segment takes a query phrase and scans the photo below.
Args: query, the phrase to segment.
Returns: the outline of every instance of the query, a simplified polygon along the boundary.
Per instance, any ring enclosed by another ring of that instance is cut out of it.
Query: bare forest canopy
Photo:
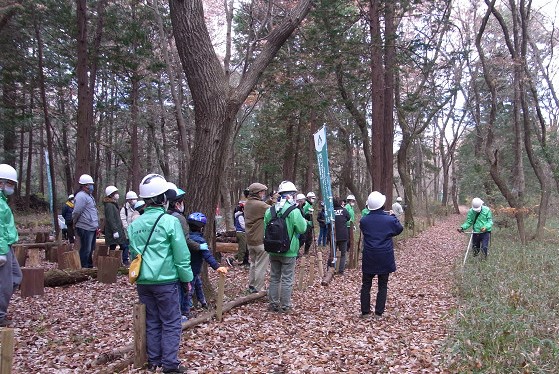
[[[256,180],[275,190],[281,180],[292,180],[303,194],[311,190],[320,195],[312,134],[326,124],[333,192],[337,196],[355,195],[360,209],[373,188],[387,195],[390,201],[401,195],[406,206],[406,225],[411,228],[417,215],[435,215],[447,207],[455,211],[476,195],[514,219],[522,242],[530,235],[541,235],[557,206],[559,179],[558,115],[559,101],[555,88],[558,80],[556,15],[532,1],[504,0],[467,1],[227,0],[112,1],[104,0],[0,1],[0,127],[2,161],[17,168],[20,180],[15,198],[21,210],[38,204],[30,196],[48,196],[47,163],[54,183],[53,196],[57,211],[69,193],[75,192],[78,176],[84,172],[94,176],[98,201],[106,185],[115,184],[121,191],[136,190],[141,177],[150,172],[160,173],[187,192],[187,211],[204,211],[212,221],[217,206],[227,221],[244,188]],[[526,217],[537,216],[537,227],[528,229]]]

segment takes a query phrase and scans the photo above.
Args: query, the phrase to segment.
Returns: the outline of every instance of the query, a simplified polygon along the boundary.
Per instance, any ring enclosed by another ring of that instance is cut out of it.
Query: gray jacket
[[[99,226],[98,213],[95,201],[93,197],[89,194],[83,191],[79,191],[75,196],[75,205],[74,209],[72,213],[72,219],[74,222],[74,226],[81,229],[89,231],[96,231]]]

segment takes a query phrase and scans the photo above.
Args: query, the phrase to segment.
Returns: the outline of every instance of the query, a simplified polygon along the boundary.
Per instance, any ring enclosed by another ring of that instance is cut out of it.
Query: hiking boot
[[[379,320],[382,319],[382,314],[379,314],[375,312],[374,317],[375,320]]]
[[[268,308],[267,310],[271,312],[280,312],[280,310],[281,310],[279,306],[274,304],[269,304]]]
[[[285,314],[289,314],[293,313],[293,308],[291,307],[281,307],[281,313]]]
[[[473,250],[473,257],[477,257],[478,256],[480,252],[480,248],[476,247],[474,247]]]
[[[152,363],[147,363],[146,368],[148,371],[152,372],[156,372],[159,367],[161,367],[161,365],[151,364]]]
[[[368,313],[362,313],[360,316],[360,318],[365,320],[366,319],[372,318],[370,317],[372,316],[370,312]]]
[[[175,368],[163,368],[163,373],[175,374],[178,373],[185,373],[187,372],[187,368],[184,366],[180,365],[179,367]]]

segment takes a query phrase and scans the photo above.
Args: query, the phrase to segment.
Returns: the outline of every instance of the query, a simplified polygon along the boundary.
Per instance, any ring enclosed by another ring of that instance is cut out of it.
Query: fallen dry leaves
[[[317,275],[314,286],[293,293],[294,312],[290,314],[268,313],[266,299],[242,306],[225,314],[221,324],[214,321],[183,332],[179,357],[192,373],[354,373],[387,372],[430,373],[445,372],[441,359],[443,342],[452,319],[451,310],[456,306],[451,291],[453,282],[452,269],[457,258],[463,255],[466,239],[455,230],[463,216],[453,215],[415,237],[397,243],[397,272],[391,275],[386,312],[381,320],[360,318],[359,295],[361,280],[360,269],[348,270],[344,276],[336,276],[330,286],[322,287]],[[91,365],[97,356],[132,343],[132,306],[137,300],[135,288],[127,283],[126,277],[121,276],[116,284],[106,285],[93,280],[68,287],[46,288],[44,296],[22,299],[17,293],[12,300],[9,311],[14,323],[16,340],[14,363],[14,373],[73,373],[98,372],[106,368]],[[228,274],[226,293],[231,296],[241,294],[246,287],[248,271],[241,267],[234,267]],[[126,372],[139,372],[143,370],[129,368]],[[372,301],[377,290],[374,283]],[[210,275],[215,282],[215,271]]]

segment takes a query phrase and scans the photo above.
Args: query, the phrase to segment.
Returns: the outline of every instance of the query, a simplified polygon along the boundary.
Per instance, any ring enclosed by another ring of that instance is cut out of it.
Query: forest
[[[416,214],[436,215],[440,206],[455,209],[473,195],[483,197],[490,205],[505,208],[518,229],[520,241],[543,232],[559,186],[557,131],[557,31],[553,5],[530,1],[395,1],[187,1],[43,1],[3,1],[0,8],[1,128],[3,162],[14,165],[21,175],[17,190],[18,207],[29,209],[35,196],[50,201],[46,175],[51,174],[53,206],[58,207],[75,188],[78,175],[91,173],[100,193],[107,184],[134,191],[143,175],[156,171],[183,188],[189,195],[187,211],[201,210],[213,215],[216,206],[229,213],[246,186],[255,180],[275,187],[283,180],[292,180],[303,192],[319,189],[311,134],[327,125],[334,195],[354,194],[361,208],[369,191],[379,190],[389,197],[402,196],[407,207],[406,226],[413,227]],[[536,229],[527,229],[524,218],[532,213],[538,216]]]
[[[69,195],[77,191],[80,174],[92,175],[99,209],[106,186],[115,185],[122,195],[137,190],[143,175],[157,172],[186,192],[184,212],[204,212],[211,228],[204,232],[212,248],[217,230],[233,230],[233,211],[250,183],[263,183],[271,193],[283,180],[292,181],[301,193],[313,192],[323,200],[313,134],[326,127],[331,188],[335,197],[355,196],[358,216],[372,190],[386,195],[387,207],[400,196],[405,210],[402,235],[394,239],[398,270],[392,277],[385,316],[366,322],[359,315],[361,233],[356,215],[352,257],[355,263],[325,287],[318,278],[330,250],[313,243],[310,254],[297,259],[293,314],[275,314],[266,309],[263,291],[246,296],[249,270],[241,265],[229,266],[227,276],[203,269],[203,281],[208,290],[209,309],[195,309],[194,318],[183,325],[180,354],[192,373],[227,372],[319,373],[344,372],[558,372],[557,316],[559,177],[559,116],[558,3],[541,0],[0,0],[0,163],[10,164],[19,172],[15,194],[8,199],[21,237],[19,248],[30,251],[21,261],[36,264],[25,271],[43,275],[64,267],[51,257],[70,255],[61,241],[26,243],[43,230],[59,232],[57,216]],[[15,293],[6,317],[15,329],[0,329],[0,373],[8,372],[7,345],[14,353],[13,372],[141,372],[143,362],[133,368],[135,333],[131,311],[138,296],[115,261],[114,280],[105,283],[95,268],[76,284],[59,287],[40,283],[40,297]],[[489,256],[468,257],[467,236],[457,232],[474,197],[481,198],[494,214]],[[231,306],[215,322],[217,298]],[[233,257],[224,251],[221,266]]]

